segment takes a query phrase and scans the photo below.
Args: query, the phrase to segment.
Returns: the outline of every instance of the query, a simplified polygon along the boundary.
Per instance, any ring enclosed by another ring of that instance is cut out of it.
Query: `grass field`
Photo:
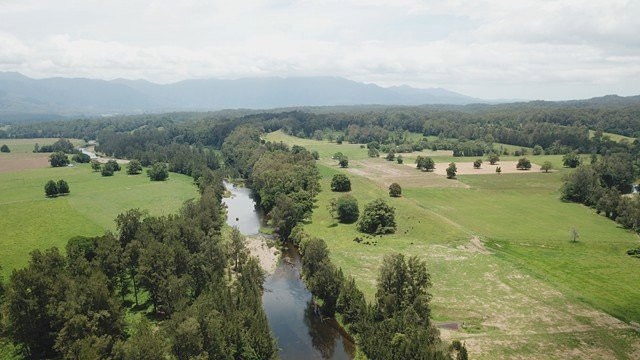
[[[114,219],[118,214],[135,207],[148,210],[151,215],[159,215],[172,213],[179,209],[185,200],[197,197],[197,190],[190,177],[172,173],[167,182],[152,182],[143,174],[132,176],[126,175],[125,171],[118,172],[112,177],[102,177],[99,173],[93,172],[88,164],[71,167],[31,169],[0,174],[0,258],[3,273],[6,277],[12,269],[26,265],[30,251],[55,246],[63,248],[70,237],[78,235],[93,236],[101,234],[106,230],[115,230]],[[44,196],[44,184],[50,179],[65,179],[69,184],[71,193],[66,196],[51,199]]]
[[[612,140],[618,142],[625,140],[631,143],[637,139],[630,137],[629,137],[622,135],[612,133],[608,133],[604,132],[602,136],[607,136]],[[591,130],[589,130],[589,137],[591,138],[595,135],[595,131]]]
[[[543,173],[459,176],[458,180],[467,187],[404,187],[402,198],[389,198],[385,187],[380,183],[337,167],[335,162],[321,160],[322,188],[312,219],[305,226],[308,232],[324,238],[330,246],[334,262],[356,278],[358,284],[370,300],[374,294],[375,279],[382,256],[393,251],[419,255],[427,261],[433,280],[433,317],[438,322],[456,322],[462,327],[459,331],[442,330],[443,337],[463,339],[470,348],[471,358],[489,359],[502,358],[640,358],[640,336],[630,323],[640,322],[639,287],[640,261],[626,256],[625,251],[639,244],[638,237],[582,205],[560,202],[558,192],[565,169],[547,174]],[[329,190],[330,177],[337,172],[345,172],[352,180],[353,193],[362,208],[366,202],[382,196],[396,207],[398,227],[396,234],[380,237],[366,236],[356,231],[355,225],[338,224],[330,217],[327,207],[330,199],[339,195]],[[266,138],[302,145],[325,156],[340,150],[348,156],[366,154],[358,145],[339,145],[294,138],[279,133],[269,134]],[[578,243],[570,243],[570,229],[576,227],[580,235]],[[559,165],[561,157],[541,156]],[[360,243],[353,241],[357,236],[364,240]]]

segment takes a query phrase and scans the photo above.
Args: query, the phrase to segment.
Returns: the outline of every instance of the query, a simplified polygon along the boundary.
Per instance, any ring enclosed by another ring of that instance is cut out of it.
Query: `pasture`
[[[99,172],[93,172],[88,164],[76,164],[72,167],[29,169],[0,173],[0,263],[5,277],[15,268],[27,265],[30,251],[55,246],[63,249],[68,239],[76,235],[92,236],[115,230],[114,220],[117,215],[131,208],[145,209],[152,215],[170,214],[178,210],[185,200],[197,197],[197,190],[190,177],[172,173],[167,182],[152,182],[143,174],[132,176],[126,175],[125,168],[111,177],[102,177]],[[63,179],[68,182],[71,190],[69,195],[53,198],[46,198],[44,194],[44,184],[50,179],[56,180]]]
[[[298,144],[320,152],[321,157],[340,151],[357,160],[354,169],[340,169],[335,161],[322,159],[319,164],[323,185],[312,218],[304,227],[310,234],[324,238],[332,251],[332,260],[348,274],[352,275],[369,300],[373,299],[376,274],[383,255],[395,251],[411,255],[418,255],[427,261],[433,280],[432,316],[437,323],[454,323],[459,330],[441,329],[444,338],[465,340],[472,358],[489,359],[509,357],[536,358],[543,353],[552,358],[638,358],[640,354],[640,336],[634,327],[640,320],[638,277],[640,262],[626,255],[625,251],[640,244],[637,235],[620,228],[616,224],[582,205],[562,202],[557,198],[563,174],[572,170],[564,169],[551,173],[529,172],[525,174],[459,175],[457,182],[465,186],[446,186],[448,179],[437,179],[442,186],[423,186],[415,179],[403,185],[403,198],[389,198],[386,183],[379,176],[357,172],[369,166],[356,159],[366,159],[366,151],[352,144],[339,145],[295,138],[280,133],[267,135],[290,144]],[[369,201],[382,196],[396,208],[397,232],[391,235],[371,236],[357,232],[355,224],[340,224],[330,216],[328,206],[330,199],[341,195],[329,190],[330,178],[341,171],[352,179],[352,195],[358,199],[360,210]],[[527,156],[535,163],[549,159],[556,165],[562,158],[557,156]],[[573,227],[580,233],[579,242],[571,243],[570,232]],[[417,173],[426,176],[425,183],[438,174]],[[399,166],[381,159],[372,159],[389,166]]]

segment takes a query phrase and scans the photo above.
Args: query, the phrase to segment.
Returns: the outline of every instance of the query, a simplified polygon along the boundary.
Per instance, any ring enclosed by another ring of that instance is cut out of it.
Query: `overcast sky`
[[[72,77],[144,79],[164,83],[190,78],[233,78],[263,76],[337,76],[384,86],[406,84],[418,87],[441,87],[480,98],[558,99],[583,98],[608,94],[631,95],[640,94],[640,1],[609,0],[605,1],[484,0],[434,1],[425,0],[247,1],[155,0],[151,1],[35,0],[0,0],[0,71],[17,71],[32,77]]]

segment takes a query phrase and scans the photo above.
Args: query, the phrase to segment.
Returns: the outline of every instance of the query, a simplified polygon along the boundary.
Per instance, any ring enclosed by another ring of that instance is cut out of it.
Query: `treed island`
[[[312,316],[331,324],[356,347],[352,359],[451,359],[542,358],[631,359],[640,357],[640,240],[640,198],[636,187],[640,171],[640,99],[610,97],[573,102],[535,102],[498,105],[367,106],[155,114],[38,122],[17,121],[0,125],[0,275],[0,357],[10,359],[279,359],[281,350],[262,303],[265,281],[274,271],[262,264],[239,230],[227,222],[225,198],[231,196],[224,183],[250,189],[263,223],[260,231],[270,254],[293,248],[301,255],[300,277],[311,294]]]

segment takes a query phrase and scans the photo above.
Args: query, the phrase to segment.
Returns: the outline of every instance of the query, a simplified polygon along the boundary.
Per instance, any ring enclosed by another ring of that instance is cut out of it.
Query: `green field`
[[[71,167],[32,169],[0,174],[0,263],[3,267],[2,272],[6,277],[11,269],[27,265],[29,251],[55,246],[63,248],[70,237],[78,235],[93,236],[101,234],[106,230],[115,230],[114,218],[119,214],[131,208],[147,209],[151,215],[171,214],[180,208],[184,201],[197,196],[197,190],[190,177],[172,173],[167,182],[152,182],[143,174],[132,176],[126,175],[125,171],[118,172],[112,177],[102,177],[99,173],[93,172],[88,164]],[[65,179],[69,184],[71,193],[66,196],[51,199],[44,196],[44,185],[48,179]]]
[[[50,145],[56,142],[59,138],[38,138],[36,139],[0,139],[0,145],[4,144],[8,145],[12,153],[32,153],[34,149],[35,144],[44,145]],[[73,146],[78,146],[84,144],[84,141],[79,139],[68,139],[75,145]]]
[[[612,133],[608,133],[604,132],[603,135],[608,137],[612,140],[618,142],[625,140],[631,143],[637,139],[630,137],[622,135]],[[595,135],[595,131],[591,130],[589,130],[589,137],[591,138]]]
[[[332,161],[321,159],[322,188],[312,219],[304,226],[309,233],[324,238],[330,246],[335,263],[357,279],[358,285],[372,300],[377,272],[382,255],[395,251],[419,255],[427,260],[433,279],[433,317],[438,322],[455,322],[461,325],[461,331],[442,330],[443,337],[464,339],[473,358],[638,358],[640,354],[640,336],[629,323],[640,322],[639,287],[640,261],[629,257],[625,252],[640,243],[636,234],[627,231],[583,205],[560,202],[558,193],[566,168],[546,175],[542,173],[458,176],[469,188],[427,187],[404,188],[404,197],[395,199],[388,197],[386,188],[373,181],[338,168]],[[353,225],[338,224],[330,217],[327,207],[330,199],[339,195],[329,190],[330,177],[337,172],[345,172],[352,180],[352,194],[358,199],[360,206],[377,197],[384,197],[396,207],[398,228],[396,234],[379,237],[362,236]],[[289,137],[281,133],[272,133],[265,138],[304,146],[320,152],[321,157],[340,151],[355,159],[366,157],[366,151],[353,144],[339,145]],[[561,156],[528,156],[535,162],[550,160],[560,169]],[[580,234],[578,243],[570,243],[570,231],[574,226]],[[455,159],[442,155],[442,162]],[[360,244],[352,240],[356,237],[364,239]]]

